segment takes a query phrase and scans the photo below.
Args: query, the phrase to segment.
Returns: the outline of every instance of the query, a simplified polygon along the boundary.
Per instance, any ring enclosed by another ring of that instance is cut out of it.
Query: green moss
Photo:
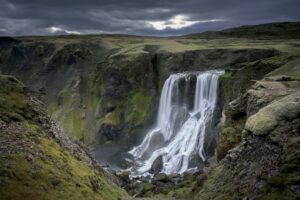
[[[223,78],[227,78],[231,77],[232,73],[233,72],[229,72],[227,71],[220,77]]]
[[[299,103],[299,99],[300,93],[295,93],[273,102],[267,106],[259,110],[259,112],[255,114],[248,118],[247,123],[246,121],[245,129],[256,135],[264,136],[269,135],[273,141],[278,141],[282,133],[280,130],[282,128],[285,128],[284,124],[288,121],[297,119],[297,115],[299,115],[300,104]],[[280,124],[281,128],[275,129]]]
[[[178,187],[180,188],[176,188],[172,190],[172,191],[168,193],[168,196],[175,197],[181,199],[191,199],[192,197],[191,198],[192,193],[191,192],[191,188],[189,187]]]
[[[91,103],[92,109],[96,110],[98,108],[99,104],[99,103],[101,100],[99,96],[97,95],[92,95],[91,99]]]
[[[145,193],[153,190],[154,189],[154,185],[150,183],[145,183],[143,187],[143,192],[145,192]]]
[[[29,107],[28,106],[28,100],[25,95],[26,90],[23,84],[13,77],[12,76],[0,75],[0,86],[1,84],[0,91],[0,120],[1,118],[5,121],[11,121],[9,120],[18,121],[23,121],[26,119],[32,118],[34,115],[34,110]]]
[[[295,59],[291,61],[279,68],[266,75],[266,77],[274,76],[279,75],[286,75],[296,80],[300,80],[300,59]]]
[[[284,199],[282,200],[294,199],[294,195],[292,191],[289,188],[287,182],[288,176],[286,175],[280,174],[275,176],[274,176],[267,180],[267,185],[261,190],[257,196],[257,199],[262,200],[268,198],[266,199],[275,200],[279,200]]]
[[[82,119],[84,112],[79,109],[71,109],[73,110],[65,111],[65,114],[60,118],[61,122],[61,124],[64,130],[67,130],[71,132],[73,136],[79,139],[84,140],[85,131],[84,122]]]
[[[219,141],[217,147],[217,159],[220,160],[224,158],[229,150],[233,148],[238,144],[239,144],[242,138],[242,128],[237,128],[239,129],[232,127],[226,127],[224,128],[223,128],[219,136]]]
[[[139,126],[141,126],[147,120],[148,116],[148,110],[152,99],[150,95],[143,91],[132,91],[123,99],[102,99],[101,105],[101,109],[108,113],[103,116],[98,118],[98,126],[101,126],[103,124],[108,124],[112,126],[117,129],[126,129],[128,134],[126,137],[133,136],[136,132]],[[108,144],[110,141],[104,137],[104,143]]]
[[[75,159],[72,155],[65,151],[55,142],[47,138],[41,138],[39,145],[33,150],[39,152],[40,156],[32,161],[27,160],[25,155],[21,154],[10,155],[9,160],[10,164],[5,166],[1,164],[1,172],[6,171],[7,175],[11,176],[5,180],[0,190],[0,194],[3,199],[74,199],[117,199],[121,194],[126,196],[126,194],[121,192],[113,183],[109,183],[103,178],[99,178],[100,174],[95,173],[88,165]],[[91,181],[91,177],[98,177],[99,190],[95,191]],[[3,176],[1,176],[1,183],[3,180]]]
[[[55,112],[56,114],[58,110],[58,106],[56,101],[49,101],[47,107],[47,109],[49,113],[51,116],[55,116]]]
[[[234,89],[235,90],[233,83],[234,83],[234,78],[231,77],[231,75],[224,75],[229,73],[227,72],[219,78],[220,86],[221,99],[226,103],[232,101],[235,97]]]
[[[117,109],[112,112],[107,113],[104,117],[101,122],[104,123],[115,125],[119,125],[121,116],[121,110],[119,109]]]
[[[199,199],[203,200],[210,199],[219,199],[217,200],[226,199],[231,200],[238,199],[238,193],[234,193],[229,191],[235,191],[230,182],[229,184],[223,185],[219,182],[219,178],[223,176],[223,167],[224,166],[221,165],[217,166],[212,169],[211,170],[208,175],[208,179],[204,182],[203,186],[199,193],[195,196],[195,199]]]
[[[130,94],[129,101],[129,112],[125,119],[125,122],[128,123],[133,123],[137,125],[139,125],[145,122],[146,118],[147,120],[149,106],[151,102],[152,98],[144,92],[138,91],[140,92],[133,92],[131,96]]]
[[[97,169],[90,165],[85,161],[78,159],[60,143],[56,139],[52,138],[52,133],[49,133],[51,124],[43,108],[41,103],[35,102],[38,100],[33,96],[27,96],[30,94],[23,89],[21,85],[14,80],[5,82],[6,77],[0,76],[0,82],[5,84],[0,89],[0,95],[2,99],[2,103],[0,107],[0,122],[6,124],[1,129],[0,140],[1,146],[0,151],[1,155],[0,160],[0,195],[2,200],[11,199],[43,199],[47,200],[58,199],[98,199],[102,200],[111,199],[117,199],[128,196],[125,192],[108,179],[108,175],[101,170]],[[23,117],[22,122],[11,119],[7,113],[14,113]],[[73,118],[78,113],[74,112],[68,118]],[[8,121],[1,121],[3,115]],[[77,125],[73,124],[74,128]],[[28,112],[35,115],[28,114]],[[19,98],[13,99],[18,96]]]

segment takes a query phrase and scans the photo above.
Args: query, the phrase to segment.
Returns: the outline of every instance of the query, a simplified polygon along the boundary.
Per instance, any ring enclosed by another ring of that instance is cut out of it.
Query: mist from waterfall
[[[206,134],[210,129],[214,128],[212,122],[215,108],[217,101],[218,78],[224,72],[214,70],[196,74],[196,82],[192,88],[190,83],[192,77],[190,73],[184,73],[172,74],[165,82],[162,90],[156,123],[154,128],[150,129],[141,143],[128,152],[133,155],[135,160],[135,166],[132,167],[132,172],[137,175],[142,175],[149,172],[155,160],[162,159],[162,172],[167,174],[176,173],[182,173],[186,171],[190,168],[190,163],[192,159],[198,156],[204,161],[206,160],[206,154],[204,146]],[[190,101],[187,94],[193,92],[194,101]],[[182,89],[181,83],[184,83],[184,88]]]

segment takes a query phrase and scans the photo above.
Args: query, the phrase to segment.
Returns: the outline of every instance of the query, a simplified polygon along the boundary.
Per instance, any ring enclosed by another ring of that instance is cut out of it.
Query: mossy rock
[[[276,79],[278,82],[278,78],[280,80],[284,79],[284,82],[286,79],[295,80],[300,80],[300,59],[298,58],[294,59],[293,59],[284,65],[277,69],[273,71],[266,75],[266,79]]]
[[[153,184],[149,183],[145,183],[143,186],[143,192],[146,193],[152,191],[153,191],[154,187],[155,188]]]
[[[155,180],[158,181],[163,182],[167,182],[169,180],[168,176],[164,173],[157,173],[159,174],[155,175]]]
[[[233,127],[224,127],[219,135],[219,139],[217,147],[217,159],[220,160],[224,158],[229,150],[233,148],[241,142],[242,136],[242,131]]]
[[[263,108],[257,113],[249,118],[246,123],[245,128],[245,129],[249,131],[255,135],[260,135],[262,136],[270,134],[276,127],[285,122],[288,121],[299,118],[300,114],[300,93],[295,93],[297,94],[292,94],[272,103],[272,104],[269,105]]]
[[[118,175],[121,180],[125,182],[129,182],[130,180],[129,176],[129,172],[125,171],[124,171]]]

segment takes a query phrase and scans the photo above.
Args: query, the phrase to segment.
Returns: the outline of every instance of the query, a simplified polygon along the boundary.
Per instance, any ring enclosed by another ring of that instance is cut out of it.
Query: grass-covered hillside
[[[94,199],[116,199],[127,196],[126,192],[121,189],[113,182],[114,178],[106,173],[100,168],[89,154],[87,149],[81,144],[64,135],[62,131],[49,117],[44,109],[44,105],[38,95],[31,92],[19,81],[15,78],[11,76],[0,75],[0,155],[0,199],[6,200],[21,199]]]
[[[278,23],[274,23],[262,24],[254,26],[253,25],[243,26],[235,28],[228,29],[221,31],[210,31],[198,34],[192,34],[184,36],[184,37],[193,38],[210,38],[212,39],[218,37],[222,38],[223,37],[249,38],[256,39],[269,39],[280,38],[284,39],[293,38],[300,38],[299,32],[300,30],[300,22],[284,22]]]

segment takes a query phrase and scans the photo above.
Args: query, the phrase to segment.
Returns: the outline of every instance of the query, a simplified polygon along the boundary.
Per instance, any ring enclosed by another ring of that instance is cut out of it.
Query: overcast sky
[[[300,0],[0,0],[0,35],[42,35],[65,34],[97,34],[101,33],[151,35],[180,35],[190,33],[201,32],[209,30],[220,30],[237,26],[282,21],[300,21]]]

